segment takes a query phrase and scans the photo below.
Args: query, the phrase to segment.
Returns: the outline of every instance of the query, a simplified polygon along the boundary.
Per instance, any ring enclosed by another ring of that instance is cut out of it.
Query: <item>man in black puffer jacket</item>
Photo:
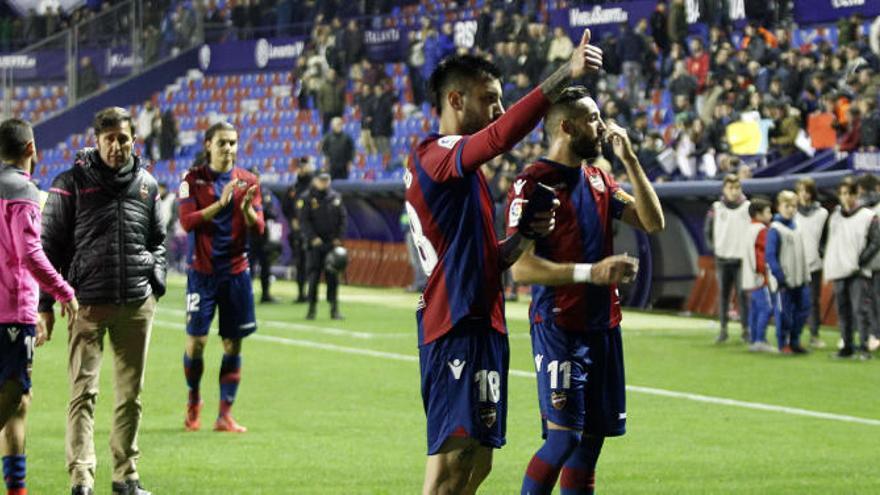
[[[112,494],[149,495],[140,487],[136,464],[139,455],[137,435],[141,414],[140,396],[151,326],[157,298],[164,294],[166,269],[163,225],[158,204],[158,186],[140,158],[132,153],[134,134],[131,116],[122,108],[112,107],[98,112],[93,123],[98,148],[86,148],[77,153],[73,167],[59,175],[53,182],[43,216],[42,243],[50,261],[71,283],[82,306],[80,314],[69,330],[69,377],[71,389],[66,438],[67,462],[73,494],[93,494],[96,463],[93,438],[95,406],[104,335],[108,334],[114,351],[116,400],[111,441],[113,460]],[[54,322],[51,297],[45,294],[40,301],[40,319],[50,333]]]

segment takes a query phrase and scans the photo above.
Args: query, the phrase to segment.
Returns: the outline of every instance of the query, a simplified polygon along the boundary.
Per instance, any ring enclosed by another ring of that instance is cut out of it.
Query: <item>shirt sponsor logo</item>
[[[458,359],[454,359],[453,361],[447,363],[449,367],[452,372],[455,379],[458,380],[460,379],[465,363],[466,362]]]

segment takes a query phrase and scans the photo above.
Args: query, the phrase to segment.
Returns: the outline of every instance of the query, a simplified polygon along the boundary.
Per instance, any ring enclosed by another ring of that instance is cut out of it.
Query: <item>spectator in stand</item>
[[[249,11],[249,0],[230,0],[229,3],[231,6],[231,18],[232,24],[235,29],[239,39],[248,39],[250,38]]]
[[[341,78],[337,77],[337,72],[333,69],[327,70],[325,78],[318,84],[316,96],[318,109],[322,119],[322,132],[326,133],[330,127],[330,123],[332,119],[343,115],[345,108],[345,82]]]
[[[684,0],[672,0],[667,25],[667,31],[670,43],[680,43],[683,47],[688,31],[688,27],[685,4]]]
[[[344,67],[348,68],[356,62],[360,60],[365,56],[364,35],[356,19],[350,19],[347,24],[345,30],[341,35],[341,45],[343,54],[343,61]],[[340,44],[340,40],[337,38],[337,44]]]
[[[770,116],[773,121],[773,128],[769,133],[771,148],[779,152],[782,157],[789,156],[797,152],[797,147],[794,145],[798,135],[801,131],[800,120],[797,116],[793,115],[793,111],[787,102],[778,100],[768,100],[767,105]]]
[[[642,35],[631,28],[626,21],[621,26],[621,37],[617,47],[617,56],[620,60],[622,65],[622,72],[626,82],[626,93],[628,100],[634,103],[638,103],[639,99],[639,85],[642,80],[642,65],[645,54],[648,49],[648,44]]]
[[[418,106],[422,104],[426,99],[426,93],[425,82],[421,75],[426,61],[425,56],[424,31],[411,30],[408,35],[409,39],[409,48],[407,60],[408,73],[413,94],[413,103]]]
[[[688,100],[692,103],[694,102],[699,85],[698,80],[688,72],[686,62],[682,61],[677,61],[675,67],[670,83],[669,81],[668,89],[673,96],[682,95],[686,96]]]
[[[161,116],[161,127],[159,135],[160,160],[170,160],[174,158],[176,148],[179,143],[179,133],[177,121],[172,110],[168,108]]]
[[[815,150],[819,150],[830,149],[835,147],[837,140],[835,128],[836,122],[836,118],[834,110],[835,104],[835,98],[833,94],[829,93],[822,96],[820,103],[820,108],[808,116],[807,130],[811,140],[811,144]]]
[[[863,151],[876,152],[880,146],[880,111],[878,111],[876,98],[864,97],[859,99],[857,104],[861,114],[864,116],[861,121],[860,138],[859,146]]]
[[[714,177],[717,171],[717,167],[714,156],[715,150],[711,148],[711,143],[708,135],[705,131],[705,126],[699,118],[689,117],[683,123],[683,130],[675,147],[676,159],[679,172],[688,179]]]
[[[340,117],[334,117],[331,121],[331,127],[330,132],[326,133],[322,139],[321,144],[321,150],[328,165],[330,175],[333,180],[342,179],[347,179],[349,175],[354,157],[355,147],[354,142],[350,136],[343,131],[343,119]]]
[[[515,60],[514,71],[514,75],[520,72],[525,72],[530,80],[536,80],[540,75],[547,61],[542,57],[537,57],[532,55],[532,50],[530,44],[526,42],[521,42],[516,45],[518,48],[517,56]]]
[[[860,147],[861,129],[861,113],[858,108],[851,105],[847,111],[847,122],[844,124],[839,124],[838,127],[841,131],[838,140],[837,151],[844,152],[856,151]]]
[[[393,124],[394,116],[393,112],[395,97],[384,82],[374,87],[375,107],[373,118],[371,125],[371,133],[378,152],[383,155],[389,155],[390,151],[390,139],[393,134]]]
[[[82,99],[92,94],[98,90],[100,86],[100,82],[97,70],[94,66],[90,57],[85,56],[80,59],[80,66],[77,75],[77,99]]]
[[[551,41],[549,49],[547,53],[547,61],[550,63],[554,63],[558,61],[565,61],[569,60],[574,49],[574,45],[562,27],[556,27],[554,30],[554,36]]]
[[[362,83],[360,92],[356,97],[356,101],[361,117],[361,129],[360,134],[361,144],[367,154],[373,154],[377,152],[374,139],[373,140],[371,129],[375,112],[376,98],[374,95],[374,87],[368,84]]]
[[[651,35],[663,55],[667,54],[670,48],[670,37],[667,29],[668,23],[666,8],[666,3],[662,0],[658,1],[654,11],[650,17],[650,21]]]
[[[514,86],[509,90],[504,92],[503,98],[505,107],[509,107],[514,103],[527,94],[532,88],[532,84],[528,75],[523,71],[519,71],[514,78]]]
[[[672,43],[670,49],[668,56],[664,58],[661,67],[661,75],[664,80],[671,78],[678,61],[686,61],[686,58],[683,45],[679,43]]]
[[[704,49],[702,38],[693,38],[690,43],[691,56],[687,60],[687,71],[697,80],[697,92],[702,93],[704,89],[709,71],[710,63],[709,55]]]
[[[157,137],[153,131],[153,121],[159,113],[157,109],[153,105],[152,101],[148,100],[144,104],[138,115],[135,128],[137,136],[144,146],[144,156],[150,160],[156,160],[153,153],[154,143]]]
[[[441,26],[441,30],[438,36],[437,41],[440,58],[441,60],[446,57],[455,53],[456,47],[454,37],[453,27],[451,22],[444,22]]]
[[[493,17],[489,38],[490,46],[494,46],[500,42],[506,42],[509,38],[512,31],[512,26],[503,9],[496,9],[493,13]]]

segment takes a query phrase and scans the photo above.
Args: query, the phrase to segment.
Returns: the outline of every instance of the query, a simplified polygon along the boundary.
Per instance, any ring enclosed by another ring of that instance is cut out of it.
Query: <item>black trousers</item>
[[[730,297],[730,293],[735,290],[742,328],[747,330],[749,317],[748,312],[748,301],[744,292],[741,287],[740,273],[741,267],[741,262],[737,260],[716,259],[716,269],[720,291],[719,294],[719,301],[720,323],[722,330],[726,330],[728,325],[728,316]]]
[[[838,314],[838,322],[845,349],[853,350],[854,346],[854,333],[857,328],[860,335],[860,342],[863,347],[867,346],[870,318],[868,312],[861,309],[864,305],[863,299],[869,289],[870,280],[857,275],[843,279],[835,280],[833,284],[836,306]]]
[[[335,307],[337,303],[338,283],[338,274],[325,270],[325,259],[327,255],[333,248],[332,244],[326,243],[318,247],[310,247],[308,253],[308,270],[309,290],[308,297],[310,305],[315,305],[317,302],[317,289],[323,272],[327,286],[327,300],[331,305]]]
[[[307,252],[304,246],[304,241],[300,238],[298,234],[289,234],[288,240],[292,253],[292,265],[294,266],[296,274],[295,275],[298,288],[298,294],[300,299],[304,298],[306,294],[307,268]]]
[[[258,240],[252,239],[249,261],[251,268],[252,276],[254,276],[256,271],[256,266],[259,265],[259,274],[261,285],[261,295],[264,299],[270,295],[271,273],[271,265],[269,252],[264,242]]]
[[[821,298],[822,276],[822,269],[811,272],[810,293],[810,297],[811,305],[809,318],[808,320],[810,333],[811,337],[818,337],[819,333],[819,327],[821,323]]]

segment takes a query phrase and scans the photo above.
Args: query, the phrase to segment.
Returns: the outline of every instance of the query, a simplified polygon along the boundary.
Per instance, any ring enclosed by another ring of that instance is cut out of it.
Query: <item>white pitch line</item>
[[[658,396],[676,398],[698,402],[729,406],[755,410],[775,412],[806,417],[875,426],[880,426],[880,420],[810,410],[776,405],[743,401],[732,399],[632,385],[626,385],[628,391]],[[360,355],[407,362],[417,362],[419,357],[410,355],[350,347],[304,340],[255,334],[248,338],[287,345],[316,349],[355,355]],[[512,376],[527,378],[534,378],[534,373],[520,370],[513,369],[508,372]]]

